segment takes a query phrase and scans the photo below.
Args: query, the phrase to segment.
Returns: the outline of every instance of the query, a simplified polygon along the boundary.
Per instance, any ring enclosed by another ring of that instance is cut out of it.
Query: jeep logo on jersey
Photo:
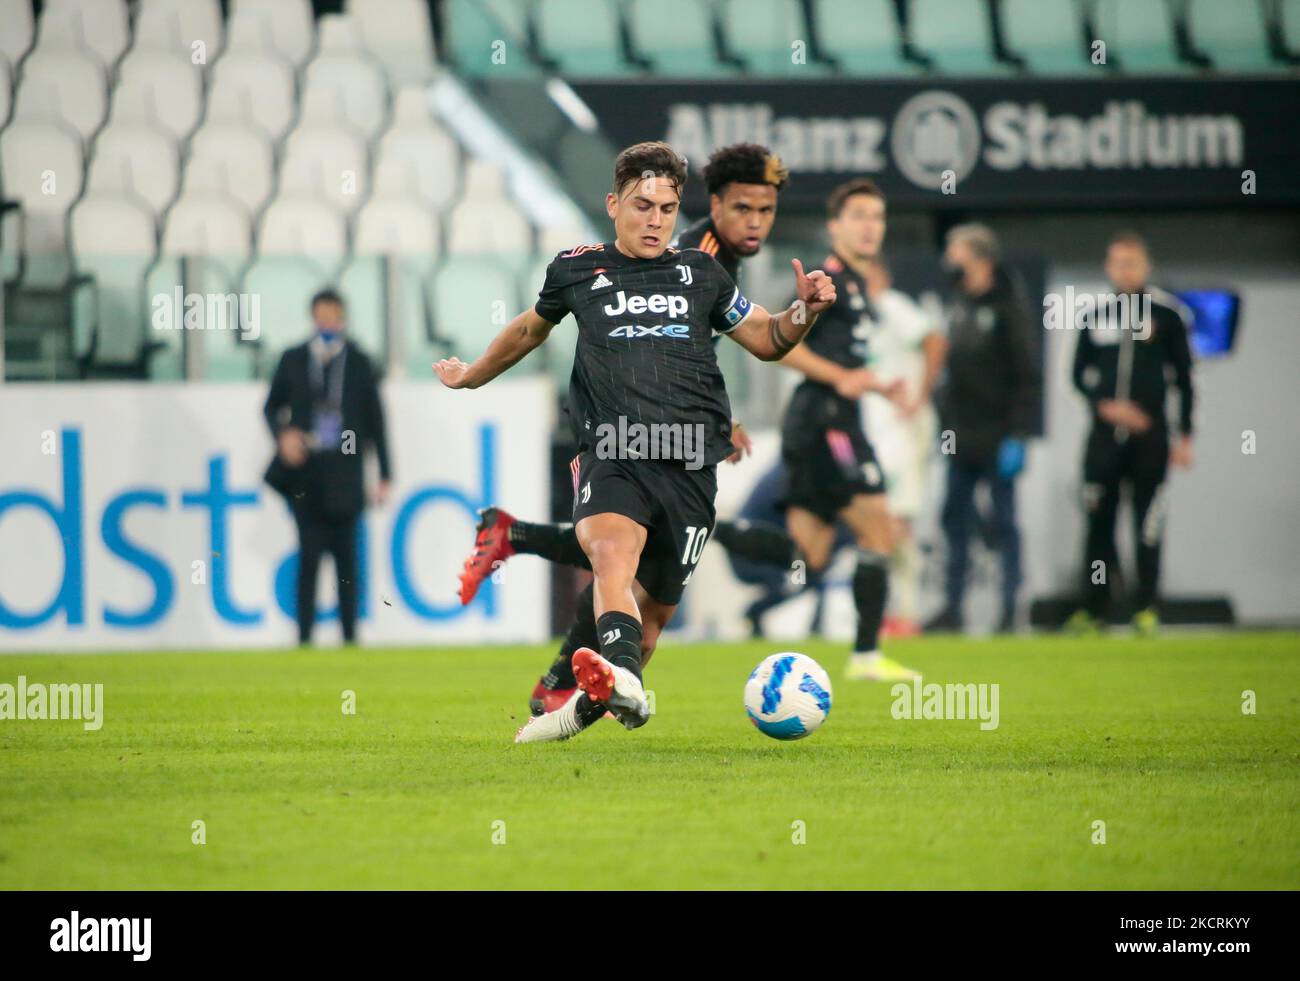
[[[609,337],[630,337],[657,336],[673,338],[682,338],[689,337],[689,325],[683,324],[670,324],[646,326],[629,324],[617,327],[610,332]]]
[[[653,294],[649,296],[634,295],[629,298],[622,289],[616,293],[614,302],[604,306],[604,313],[609,316],[618,316],[625,313],[632,314],[650,313],[667,314],[671,317],[684,317],[688,311],[688,302],[685,297],[677,295]]]

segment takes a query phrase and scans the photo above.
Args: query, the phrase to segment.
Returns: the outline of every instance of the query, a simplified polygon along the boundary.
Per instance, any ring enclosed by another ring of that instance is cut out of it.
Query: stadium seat
[[[1001,0],[1002,26],[1005,41],[1010,52],[1024,60],[1030,70],[1039,73],[1060,74],[1094,70],[1085,41],[1078,0]]]
[[[467,197],[452,208],[448,223],[447,251],[454,255],[496,255],[500,261],[517,269],[532,253],[532,233],[527,220],[514,204],[504,199],[476,199]]]
[[[426,80],[432,76],[436,62],[427,4],[422,0],[348,0],[346,8],[357,24],[364,48],[381,62],[391,83],[397,84]]]
[[[92,52],[103,68],[112,69],[129,44],[129,29],[125,0],[46,0],[37,29],[37,50],[69,50],[79,52]]]
[[[147,210],[125,197],[106,192],[88,194],[73,208],[71,218],[71,239],[76,271],[93,277],[95,303],[91,323],[74,325],[74,337],[94,336],[93,363],[100,366],[126,367],[139,363],[150,319],[150,304],[145,293],[145,274],[156,255],[156,228],[154,216]]]
[[[1094,10],[1094,27],[1100,39],[1106,41],[1108,59],[1113,57],[1121,69],[1131,72],[1156,72],[1177,71],[1185,68],[1178,55],[1170,9],[1164,0],[1097,0]]]
[[[432,113],[428,88],[422,85],[408,85],[398,89],[394,94],[392,117],[390,132],[397,130],[425,130],[431,128],[442,129]]]
[[[472,76],[513,76],[535,74],[540,70],[530,55],[527,28],[529,7],[528,0],[452,0],[446,5],[445,24],[448,49],[463,72]]]
[[[846,73],[857,75],[895,75],[916,73],[917,67],[903,59],[896,8],[892,0],[819,0],[813,7],[818,42],[823,50],[835,59]]]
[[[207,114],[207,120],[240,121],[254,125],[274,141],[281,140],[293,118],[295,103],[294,76],[291,66],[281,58],[264,54],[227,52],[214,67]]]
[[[1266,24],[1263,7],[1257,0],[1253,0],[1230,6],[1218,0],[1191,0],[1188,7],[1189,31],[1193,45],[1208,55],[1216,69],[1242,71],[1266,71],[1272,68]]]
[[[37,48],[25,61],[13,111],[16,118],[43,119],[65,123],[74,129],[83,141],[88,141],[104,122],[107,106],[107,93],[104,69],[92,55],[66,50],[44,50]]]
[[[374,182],[375,193],[387,196],[418,195],[440,211],[446,209],[455,198],[458,188],[459,152],[454,140],[440,129],[400,129],[394,128],[383,137],[376,160]]]
[[[335,271],[344,259],[347,249],[346,223],[341,213],[330,205],[316,199],[304,197],[278,197],[267,209],[261,219],[257,243],[258,252],[265,256],[305,256],[317,261],[321,269],[327,272]]]
[[[357,54],[366,51],[358,22],[351,14],[325,14],[320,17],[317,26],[317,54],[336,53]]]
[[[234,293],[251,251],[251,221],[239,202],[224,194],[188,186],[191,176],[196,173],[195,163],[216,165],[214,161],[191,161],[186,173],[187,186],[168,214],[162,238],[160,260],[149,274],[147,290],[150,296],[171,292],[179,283],[185,293],[222,294]],[[239,323],[222,323],[225,332],[206,335],[203,340],[203,377],[209,380],[240,380],[255,377],[256,346],[242,342],[237,334]],[[153,352],[148,364],[149,376],[157,381],[183,378],[183,342],[180,332],[158,332],[150,338],[162,347]]]
[[[514,277],[505,267],[476,258],[452,257],[435,272],[430,285],[430,306],[434,331],[450,343],[456,356],[469,362],[482,354],[492,339],[520,310]],[[528,360],[513,369],[512,374],[528,369]]]
[[[538,253],[551,258],[558,252],[570,250],[578,245],[586,243],[589,235],[586,229],[578,224],[569,225],[546,225],[541,228],[539,234]]]
[[[3,175],[5,196],[20,201],[24,212],[22,251],[28,257],[24,282],[33,285],[51,285],[63,282],[68,276],[67,214],[70,207],[81,195],[84,177],[83,149],[78,134],[62,124],[41,119],[15,119],[0,135],[0,171]]]
[[[428,202],[413,196],[388,198],[374,197],[358,213],[354,235],[354,251],[358,257],[386,257],[389,264],[391,319],[402,339],[402,349],[409,371],[417,378],[427,378],[430,364],[446,353],[440,349],[435,349],[425,329],[427,303],[424,290],[440,252],[439,228]]]
[[[309,0],[232,0],[228,46],[233,50],[237,47],[235,32],[238,21],[242,41],[260,46],[263,38],[297,69],[303,65],[314,46],[314,18]],[[247,29],[245,24],[258,25]]]
[[[160,252],[173,256],[205,256],[218,258],[232,274],[246,262],[251,252],[251,223],[247,213],[237,201],[226,195],[202,188],[187,187],[166,216]]]
[[[556,386],[558,394],[566,396],[572,372],[577,340],[577,326],[572,314],[567,314],[553,329],[543,346],[529,358],[539,358],[540,369],[549,375]],[[543,251],[526,271],[519,281],[519,291],[522,309],[535,303],[546,276],[546,271],[555,254]]]
[[[951,4],[943,0],[909,0],[911,40],[921,53],[933,59],[936,69],[949,74],[989,74],[1005,70],[995,57],[992,29],[987,6],[982,3]]]
[[[280,58],[292,64],[288,56],[276,43],[273,35],[268,28],[265,11],[251,8],[247,8],[233,12],[226,27],[226,51],[230,53],[247,54],[258,54]]]
[[[190,144],[190,161],[186,177],[187,190],[190,172],[200,163],[219,169],[223,176],[224,192],[239,201],[249,213],[258,213],[270,198],[274,185],[274,155],[269,139],[259,130],[239,124],[216,121],[204,124],[195,134]]]
[[[146,273],[145,290],[149,297],[173,296],[177,287],[181,288],[182,296],[197,295],[204,299],[203,320],[205,331],[149,329],[146,368],[149,379],[157,381],[174,381],[186,378],[185,347],[199,345],[203,348],[196,373],[188,377],[223,381],[252,379],[256,377],[257,346],[240,340],[240,311],[236,287],[239,282],[227,273],[227,263],[217,263],[207,257],[182,258],[163,255]],[[260,297],[249,301],[246,312],[260,316]]]
[[[364,255],[396,255],[434,258],[440,251],[439,227],[427,202],[417,197],[376,197],[371,198],[357,213],[354,237],[354,252]]]
[[[754,73],[773,76],[807,76],[824,74],[825,68],[812,60],[812,52],[805,46],[802,50],[802,63],[795,61],[798,50],[794,46],[796,41],[808,42],[810,35],[804,16],[804,7],[798,0],[723,0],[721,11],[722,24],[728,52],[743,59]]]
[[[309,305],[312,295],[328,286],[337,287],[332,271],[311,260],[292,255],[279,256],[264,256],[254,261],[243,277],[239,291],[258,297],[260,324],[259,374],[265,377],[273,372],[284,350],[307,339],[311,330]]]
[[[163,51],[182,57],[188,62],[209,66],[216,61],[224,46],[225,30],[219,0],[141,0],[135,23],[135,36],[133,50]]]
[[[253,213],[233,192],[229,163],[226,159],[204,157],[191,155],[184,169],[182,188],[183,193],[204,196],[215,196],[228,201],[230,207],[235,208],[247,216]]]
[[[385,293],[385,262],[382,257],[371,255],[355,255],[345,266],[339,275],[337,287],[347,306],[347,334],[371,357],[376,367],[382,370],[388,359]]]
[[[0,24],[4,24],[4,30],[0,32],[0,55],[6,59],[11,67],[15,68],[32,47],[35,34],[33,12],[31,0],[0,0]]]
[[[285,141],[279,182],[280,194],[313,196],[322,198],[348,214],[355,211],[368,196],[370,182],[366,147],[362,140],[345,127],[306,123],[294,130]]]
[[[495,199],[503,199],[507,197],[504,171],[496,164],[484,160],[472,159],[466,165],[463,176],[462,198]]]
[[[335,50],[321,52],[305,69],[303,94],[304,116],[314,119],[329,115],[338,121],[347,122],[369,142],[382,130],[387,114],[387,90],[383,72],[367,54]]]
[[[397,263],[399,288],[390,299],[393,305],[392,322],[401,347],[400,358],[408,377],[418,380],[434,380],[432,365],[440,359],[452,356],[455,352],[449,341],[433,333],[432,313],[427,286],[429,279],[416,268],[408,268],[412,260],[408,257],[401,257],[390,261]]]
[[[123,60],[119,69],[120,80],[113,94],[112,119],[150,122],[170,132],[175,140],[184,140],[192,133],[203,112],[203,70],[180,56],[162,51],[133,49]]]
[[[540,0],[536,8],[538,48],[543,55],[556,63],[564,74],[590,76],[625,74],[628,68],[623,55],[616,10],[609,0]]]
[[[95,142],[87,179],[87,187],[90,192],[108,193],[132,199],[137,205],[146,205],[156,222],[174,200],[179,189],[179,164],[176,144],[166,133],[146,124],[112,122],[102,130]]]
[[[737,68],[718,62],[710,9],[705,0],[630,0],[626,9],[632,49],[639,56],[649,60],[657,73],[682,77],[705,77],[734,74]]]

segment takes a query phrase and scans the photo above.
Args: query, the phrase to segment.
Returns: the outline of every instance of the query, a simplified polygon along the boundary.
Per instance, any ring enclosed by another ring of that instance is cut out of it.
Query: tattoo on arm
[[[791,351],[799,342],[798,338],[792,340],[786,337],[781,330],[779,322],[780,315],[770,315],[769,320],[769,341],[778,359],[783,357]]]

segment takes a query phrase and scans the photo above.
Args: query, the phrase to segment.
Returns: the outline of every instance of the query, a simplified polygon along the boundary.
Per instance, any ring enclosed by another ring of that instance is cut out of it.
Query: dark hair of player
[[[855,178],[836,187],[831,193],[827,201],[827,215],[831,220],[839,217],[848,199],[857,195],[865,195],[879,198],[882,202],[886,199],[877,184],[869,178]]]
[[[650,176],[666,178],[674,185],[680,196],[687,179],[687,162],[669,145],[660,141],[649,141],[632,145],[623,150],[616,159],[614,170],[614,191],[619,194],[628,183]]]
[[[729,183],[759,184],[772,184],[779,192],[788,181],[789,172],[778,157],[763,146],[750,143],[739,143],[720,148],[713,153],[702,172],[709,194],[720,195]]]
[[[315,310],[317,305],[324,303],[337,305],[341,307],[345,306],[343,299],[338,292],[331,288],[325,288],[314,294],[310,302],[309,310]]]
[[[1148,244],[1143,236],[1136,232],[1128,230],[1124,230],[1116,233],[1111,237],[1108,243],[1108,248],[1117,245],[1127,245],[1141,249],[1143,252],[1149,254]]]

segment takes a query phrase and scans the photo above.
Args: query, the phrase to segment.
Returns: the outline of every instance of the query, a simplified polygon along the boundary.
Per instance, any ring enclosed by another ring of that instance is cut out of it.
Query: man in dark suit
[[[1015,630],[1017,595],[1021,580],[1020,535],[1016,516],[1015,481],[1024,464],[1025,440],[1032,430],[1040,386],[1032,351],[1032,322],[1026,300],[1000,259],[999,242],[991,229],[979,224],[954,226],[948,233],[943,266],[957,287],[947,317],[948,344],[947,377],[938,402],[945,432],[952,435],[952,445],[942,446],[948,457],[948,480],[941,521],[948,549],[945,577],[945,608],[925,626],[926,631],[961,631],[964,623],[963,605],[968,565],[968,541],[975,522],[975,494],[978,483],[987,484],[993,503],[992,536],[1002,567],[1000,633]]]
[[[365,504],[362,457],[366,445],[375,447],[381,478],[375,502],[383,504],[388,498],[391,475],[383,415],[375,372],[367,355],[345,336],[345,304],[336,292],[327,289],[313,296],[310,309],[316,332],[309,340],[284,352],[272,380],[264,413],[277,445],[278,456],[293,486],[288,495],[297,526],[300,544],[297,592],[297,614],[300,644],[309,644],[315,615],[316,581],[321,554],[328,550],[333,557],[338,579],[339,615],[345,643],[354,643],[357,602],[356,526]]]

